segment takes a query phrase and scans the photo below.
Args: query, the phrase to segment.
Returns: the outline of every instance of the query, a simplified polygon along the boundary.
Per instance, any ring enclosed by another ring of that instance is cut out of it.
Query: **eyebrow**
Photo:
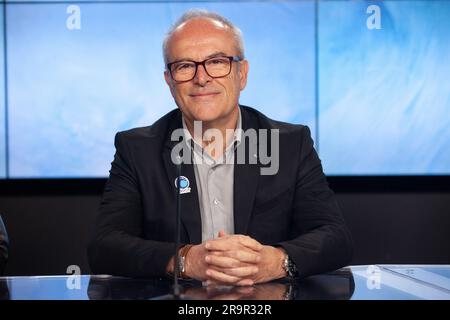
[[[206,59],[207,59],[220,56],[227,56],[229,55],[223,52],[217,52],[215,53],[214,53],[206,57]]]
[[[202,60],[206,60],[212,58],[222,56],[227,56],[229,55],[225,53],[220,51],[221,52],[216,52],[209,55]],[[196,61],[190,58],[181,58],[174,61]]]

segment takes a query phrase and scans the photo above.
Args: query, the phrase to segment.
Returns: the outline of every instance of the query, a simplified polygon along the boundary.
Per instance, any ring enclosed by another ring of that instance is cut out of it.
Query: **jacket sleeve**
[[[353,246],[351,235],[344,221],[333,192],[329,187],[322,169],[321,162],[313,146],[309,127],[303,127],[301,134],[298,159],[299,159],[293,207],[293,239],[278,244],[284,248],[296,265],[301,278],[311,275],[335,270],[348,264],[352,258]]]
[[[106,184],[103,197],[95,224],[92,238],[88,246],[88,258],[92,272],[98,274],[107,274],[134,277],[141,277],[162,276],[166,274],[166,266],[174,251],[174,243],[147,240],[143,238],[143,211],[136,172],[133,162],[133,158],[124,133],[118,133],[115,138],[116,152],[111,167],[109,179]]]

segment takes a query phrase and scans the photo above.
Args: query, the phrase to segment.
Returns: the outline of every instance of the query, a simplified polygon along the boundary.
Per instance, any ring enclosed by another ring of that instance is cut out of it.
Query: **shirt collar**
[[[225,153],[227,153],[232,146],[234,145],[238,146],[241,142],[242,136],[242,119],[240,107],[238,105],[238,118],[236,128],[234,132],[234,137],[232,143],[226,147]],[[184,136],[189,147],[191,147],[191,143],[195,144],[202,149],[203,149],[201,145],[196,142],[193,138],[186,125],[184,115],[182,115],[182,123]]]

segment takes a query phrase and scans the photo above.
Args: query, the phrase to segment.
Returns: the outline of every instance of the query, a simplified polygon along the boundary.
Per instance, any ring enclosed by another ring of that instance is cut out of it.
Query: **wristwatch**
[[[283,267],[287,274],[287,277],[293,279],[298,277],[299,276],[299,272],[295,264],[290,257],[286,254],[284,261]]]
[[[182,279],[188,279],[187,275],[186,274],[185,263],[186,257],[189,251],[192,247],[192,246],[194,246],[189,244],[182,247],[179,252],[179,262],[178,267],[179,272],[178,277]]]

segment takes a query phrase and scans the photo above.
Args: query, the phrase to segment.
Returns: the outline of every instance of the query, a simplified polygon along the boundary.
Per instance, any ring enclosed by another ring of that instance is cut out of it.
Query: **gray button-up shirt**
[[[217,238],[218,232],[222,230],[229,234],[234,234],[234,216],[233,207],[234,201],[233,196],[234,174],[234,166],[235,148],[240,142],[242,125],[240,107],[239,109],[239,116],[233,140],[227,147],[223,156],[215,160],[193,139],[187,128],[183,117],[183,124],[185,140],[189,147],[194,149],[193,156],[194,169],[198,193],[201,216],[202,228],[202,241]]]

